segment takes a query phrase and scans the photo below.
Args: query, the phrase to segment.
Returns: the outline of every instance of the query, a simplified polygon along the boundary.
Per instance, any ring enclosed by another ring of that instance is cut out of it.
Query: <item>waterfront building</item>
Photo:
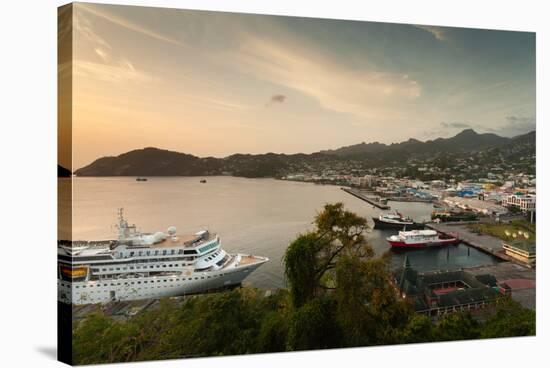
[[[490,201],[481,200],[476,198],[467,198],[455,196],[451,196],[444,199],[444,202],[451,206],[460,208],[464,210],[468,210],[487,215],[494,216],[500,216],[508,213],[508,211],[505,207],[498,204],[494,202]]]
[[[503,243],[503,247],[505,254],[509,256],[518,261],[530,266],[535,266],[536,262],[536,245],[534,241],[531,242],[523,240],[516,240],[512,241]]]
[[[359,179],[359,186],[361,187],[365,187],[369,188],[373,187],[377,185],[377,179],[375,176],[371,175],[366,175]]]
[[[403,267],[394,272],[394,285],[401,297],[410,301],[416,312],[434,317],[456,312],[481,309],[494,304],[501,296],[511,294],[508,286],[498,285],[495,276],[488,274],[475,276],[467,271],[462,270],[419,273],[411,267],[406,256]]]
[[[529,194],[516,193],[507,196],[502,200],[503,205],[508,206],[512,206],[518,208],[523,212],[534,211],[536,210],[536,196]]]

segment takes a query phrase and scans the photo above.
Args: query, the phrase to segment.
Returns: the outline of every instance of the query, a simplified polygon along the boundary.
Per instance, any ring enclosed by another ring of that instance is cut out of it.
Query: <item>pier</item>
[[[523,306],[534,310],[536,303],[536,270],[527,264],[519,262],[512,258],[506,255],[502,247],[502,240],[498,238],[488,235],[479,235],[470,231],[464,222],[460,223],[426,223],[426,227],[446,234],[457,233],[461,241],[467,245],[485,253],[493,256],[502,261],[493,265],[485,265],[466,268],[467,270],[475,275],[490,274],[496,277],[499,284],[507,284],[511,289],[512,298],[521,303]]]
[[[378,200],[375,199],[371,197],[368,197],[359,191],[354,189],[341,187],[343,188],[340,189],[366,202],[380,209],[386,210],[390,210],[390,206],[387,205],[382,203]]]
[[[510,262],[515,261],[507,255],[506,255],[502,247],[502,240],[493,236],[473,233],[467,228],[464,222],[460,223],[425,223],[426,227],[448,235],[452,233],[456,233],[461,241],[466,244],[485,253],[493,256],[501,260]]]

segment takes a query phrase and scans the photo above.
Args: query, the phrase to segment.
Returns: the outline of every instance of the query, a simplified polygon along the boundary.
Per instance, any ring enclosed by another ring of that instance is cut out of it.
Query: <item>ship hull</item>
[[[459,244],[460,240],[456,238],[451,238],[449,239],[441,239],[435,242],[425,242],[411,243],[407,243],[403,241],[399,241],[387,240],[390,245],[394,248],[405,249],[407,248],[414,249],[432,247],[436,247],[450,245],[454,245]]]
[[[216,271],[200,272],[189,272],[180,276],[164,276],[128,278],[90,282],[69,282],[58,280],[58,300],[65,303],[76,305],[98,303],[105,303],[113,301],[127,301],[145,299],[155,299],[165,297],[181,296],[208,292],[241,284],[246,277],[269,259],[263,258],[257,262],[250,264],[224,268]],[[146,285],[144,281],[149,281]]]
[[[408,230],[419,229],[423,229],[424,225],[419,223],[411,222],[391,222],[381,221],[379,218],[373,217],[374,225],[374,229],[396,229],[403,230],[401,229],[405,228]]]

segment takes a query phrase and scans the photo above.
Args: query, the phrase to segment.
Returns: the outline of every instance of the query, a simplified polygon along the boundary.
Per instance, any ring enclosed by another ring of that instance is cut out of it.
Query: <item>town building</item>
[[[500,216],[508,213],[508,211],[505,207],[498,204],[494,202],[490,201],[481,200],[476,198],[467,198],[455,196],[451,196],[444,199],[444,202],[451,206],[460,208],[464,210],[468,210],[472,211],[486,215],[495,216]]]
[[[525,264],[529,266],[535,266],[536,262],[536,245],[534,241],[530,242],[522,240],[516,240],[512,241],[503,243],[503,247],[505,254],[520,262]]]
[[[523,212],[534,211],[536,210],[536,195],[516,193],[506,196],[501,203],[505,206],[512,206],[518,208]]]
[[[403,267],[394,272],[394,284],[401,297],[409,300],[413,305],[416,312],[434,317],[456,312],[480,309],[492,305],[500,298],[511,293],[508,287],[497,284],[496,278],[492,275],[487,274],[475,276],[463,270],[430,272],[426,273],[417,273],[411,266],[406,256]]]

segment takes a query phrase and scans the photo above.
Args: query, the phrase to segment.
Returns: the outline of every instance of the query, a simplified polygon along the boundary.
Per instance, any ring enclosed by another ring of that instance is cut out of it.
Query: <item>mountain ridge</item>
[[[332,150],[319,151],[309,154],[300,153],[292,154],[280,154],[271,152],[260,154],[250,154],[236,153],[223,158],[207,157],[202,158],[190,154],[150,147],[134,150],[115,156],[105,156],[75,171],[76,176],[187,176],[228,175],[248,177],[276,177],[285,175],[293,171],[299,171],[305,166],[320,166],[330,163],[338,165],[349,161],[358,162],[367,168],[406,160],[412,157],[424,158],[443,153],[448,154],[464,154],[470,152],[504,149],[509,145],[517,148],[508,150],[519,152],[534,149],[535,131],[511,138],[502,137],[492,133],[480,134],[471,129],[467,129],[450,138],[440,138],[423,142],[412,138],[399,143],[385,144],[377,142],[361,143]]]

